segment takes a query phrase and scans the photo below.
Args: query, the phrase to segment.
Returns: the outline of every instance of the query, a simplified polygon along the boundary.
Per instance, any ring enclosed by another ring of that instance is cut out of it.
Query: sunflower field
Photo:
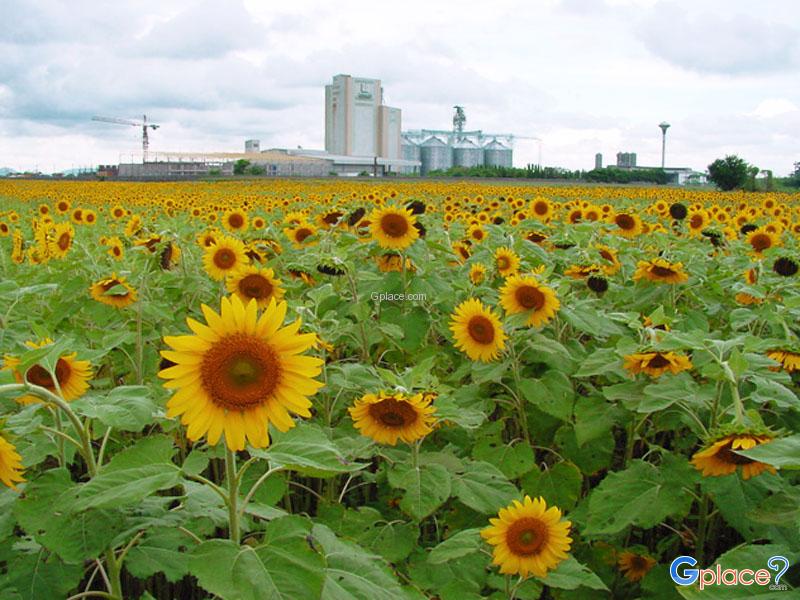
[[[800,587],[800,195],[625,187],[547,186],[467,182],[250,180],[179,183],[0,181],[0,599],[115,599],[454,600],[788,598]],[[692,556],[700,569],[766,569],[767,581],[751,585],[677,585],[669,569],[678,556]]]

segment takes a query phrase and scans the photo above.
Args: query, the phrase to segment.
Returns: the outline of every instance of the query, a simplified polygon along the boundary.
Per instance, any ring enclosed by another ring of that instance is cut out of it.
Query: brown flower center
[[[524,517],[513,522],[508,528],[506,535],[506,542],[510,550],[513,555],[526,557],[535,555],[540,553],[546,545],[549,537],[547,525],[538,518],[528,517]]]
[[[658,277],[662,277],[664,278],[672,276],[676,274],[676,271],[670,268],[656,265],[651,267],[650,273]]]
[[[228,216],[228,223],[231,228],[236,229],[240,229],[244,224],[244,217],[238,213],[234,213]]]
[[[380,224],[382,231],[388,236],[394,238],[399,238],[404,236],[409,230],[409,225],[408,221],[404,216],[396,214],[387,214],[382,217]]]
[[[649,566],[646,558],[639,555],[634,555],[630,560],[630,570],[635,571],[647,571]]]
[[[732,446],[733,440],[731,440],[716,453],[716,457],[723,462],[730,464],[742,465],[754,462],[753,460],[747,457],[737,454],[732,451]]]
[[[771,239],[768,235],[764,234],[757,234],[752,237],[750,242],[752,247],[756,250],[759,251],[770,248],[771,246]]]
[[[545,202],[539,201],[534,204],[534,212],[538,215],[546,215],[548,211],[549,205]]]
[[[635,220],[630,215],[624,214],[616,215],[615,222],[621,229],[626,230],[631,230],[635,228]]]
[[[34,365],[27,370],[25,377],[31,383],[43,387],[51,391],[56,391],[55,384],[50,373],[46,369],[39,365]],[[71,372],[70,364],[62,358],[59,358],[56,364],[55,372],[57,380],[60,386],[67,381]]]
[[[690,222],[690,227],[696,229],[702,227],[704,223],[704,218],[700,215],[696,214],[691,217]]]
[[[605,250],[600,250],[600,256],[606,260],[613,263],[614,262],[614,258],[613,256],[609,251]]]
[[[659,353],[657,353],[648,363],[648,367],[655,368],[662,368],[667,366],[671,364],[669,360]]]
[[[249,274],[239,281],[238,287],[242,294],[247,297],[256,299],[269,298],[273,291],[273,286],[269,280],[263,276],[258,274]]]
[[[298,243],[302,243],[305,239],[313,234],[313,232],[311,229],[303,227],[296,230],[294,235],[295,239]]]
[[[482,315],[475,315],[469,321],[467,327],[470,337],[477,343],[486,345],[492,343],[495,337],[495,330],[492,322],[486,317]]]
[[[414,409],[411,404],[403,400],[398,400],[392,397],[380,401],[369,406],[369,413],[372,418],[388,428],[400,428],[413,424],[418,418],[418,414]]]
[[[205,355],[201,364],[201,379],[203,387],[217,406],[230,410],[245,410],[263,404],[272,394],[277,387],[281,376],[281,368],[278,356],[270,346],[261,340],[248,334],[238,333],[220,339]]]
[[[60,250],[64,251],[68,250],[70,246],[71,238],[69,234],[65,232],[60,235],[57,244]]]
[[[214,264],[221,269],[229,269],[235,265],[236,261],[236,255],[234,251],[228,248],[223,248],[215,252],[213,259]]]
[[[545,296],[538,288],[528,285],[518,287],[514,294],[517,302],[526,309],[532,309],[539,310],[545,303]]]
[[[335,225],[344,213],[337,211],[333,211],[326,214],[323,219],[324,222],[329,225]]]
[[[501,256],[497,258],[497,265],[498,269],[503,270],[508,269],[510,266],[510,259],[506,256]]]

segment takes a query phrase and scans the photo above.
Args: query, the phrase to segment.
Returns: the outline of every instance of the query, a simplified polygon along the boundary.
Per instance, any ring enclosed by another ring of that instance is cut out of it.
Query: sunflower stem
[[[513,343],[509,343],[510,352],[512,361],[512,369],[515,386],[515,392],[514,397],[517,407],[519,423],[524,439],[529,446],[531,442],[527,419],[527,414],[525,408],[525,401],[521,392],[521,382],[519,364],[519,358]]]
[[[708,517],[709,499],[708,494],[703,494],[700,505],[700,511],[698,520],[698,524],[696,548],[698,558],[703,565],[704,563],[704,559],[706,536],[708,521]]]
[[[122,589],[120,576],[121,570],[121,561],[118,561],[112,548],[105,551],[106,559],[107,573],[109,581],[109,591],[112,597],[119,600],[124,600]]]
[[[229,518],[229,539],[239,546],[240,540],[239,513],[237,506],[238,496],[238,479],[236,471],[236,457],[234,452],[226,446],[226,454],[225,458],[226,474],[226,479],[228,486],[228,495],[227,503]]]

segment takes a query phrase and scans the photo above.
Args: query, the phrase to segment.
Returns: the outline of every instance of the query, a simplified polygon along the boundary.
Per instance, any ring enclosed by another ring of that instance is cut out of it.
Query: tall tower
[[[332,83],[325,86],[325,148],[329,153],[356,156],[377,156],[391,158],[398,158],[400,154],[401,113],[399,109],[388,107],[383,104],[383,90],[380,79],[356,78],[343,74],[334,76]]]
[[[595,169],[602,169],[602,165],[603,161],[601,153],[596,153],[595,158]]]
[[[665,145],[667,129],[670,127],[670,124],[665,121],[661,123],[660,122],[659,127],[662,131],[662,155],[661,168],[664,169],[665,167]]]

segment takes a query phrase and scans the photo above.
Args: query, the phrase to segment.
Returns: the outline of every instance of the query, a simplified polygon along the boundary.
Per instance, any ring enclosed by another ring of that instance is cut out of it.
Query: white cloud
[[[770,118],[795,112],[799,110],[796,104],[785,98],[772,98],[763,100],[750,114],[757,117],[764,118]]]

